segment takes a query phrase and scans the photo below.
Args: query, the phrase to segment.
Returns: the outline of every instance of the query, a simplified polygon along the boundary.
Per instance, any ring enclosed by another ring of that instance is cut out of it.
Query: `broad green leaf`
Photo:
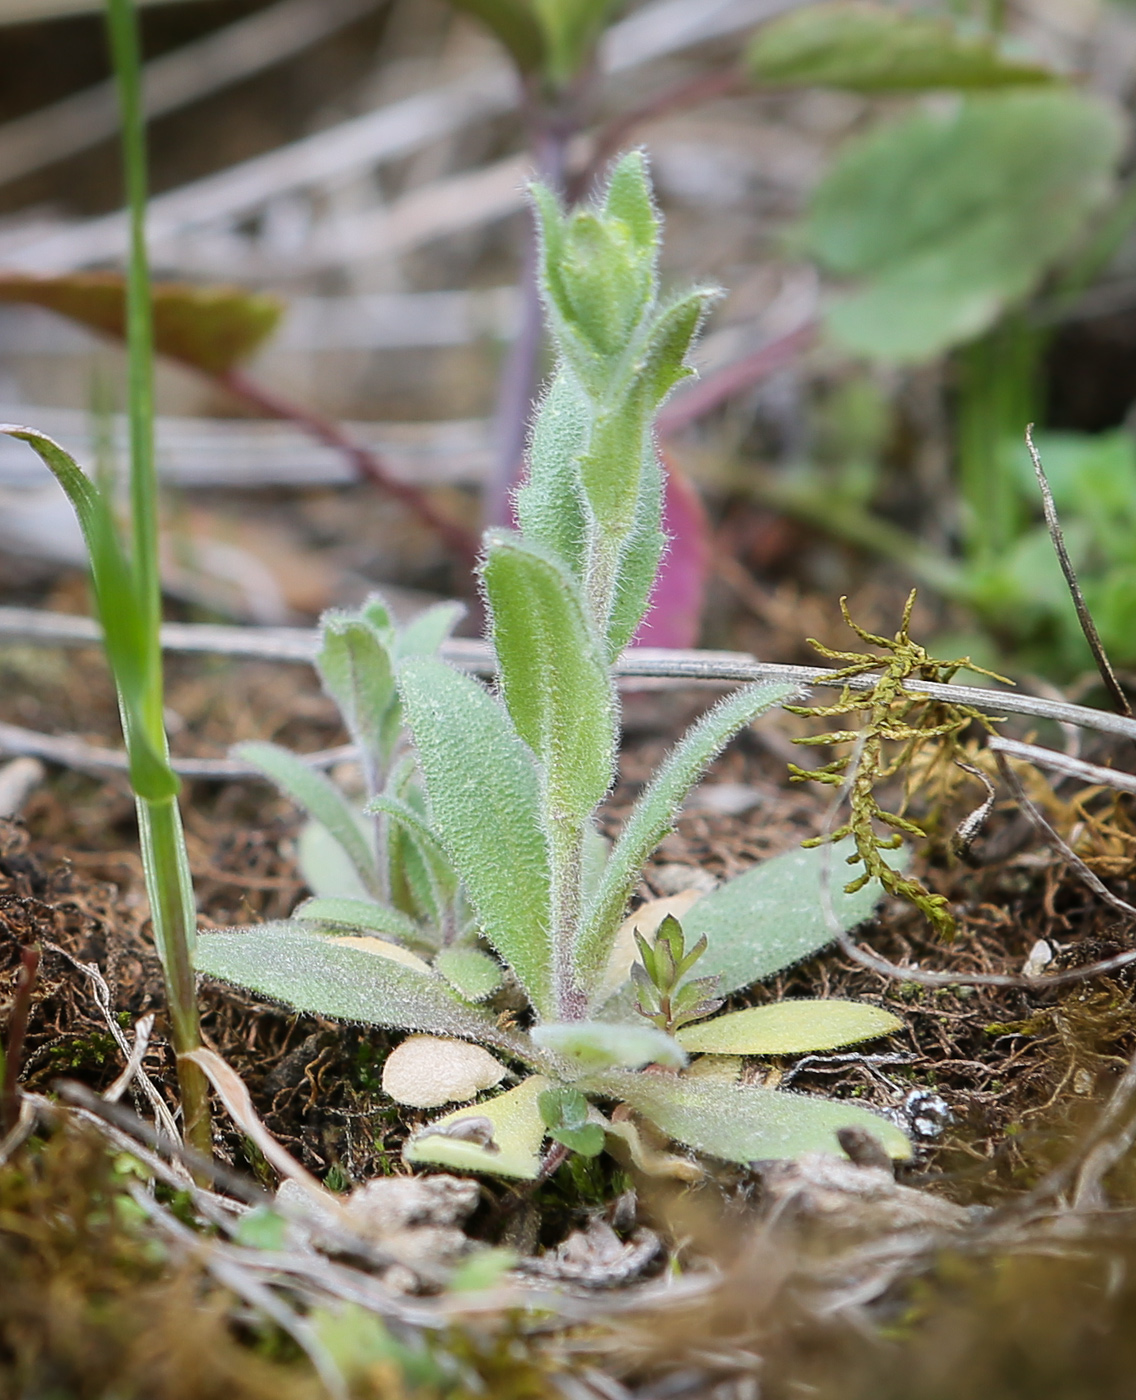
[[[505,701],[518,733],[538,757],[543,767],[547,808],[556,819],[583,823],[602,799],[613,781],[617,735],[614,686],[574,579],[555,558],[514,534],[489,532],[483,576],[493,618],[493,636]]]
[[[399,910],[371,901],[337,897],[314,897],[303,902],[293,911],[292,918],[319,924],[340,925],[392,936],[408,942],[421,943],[425,941],[423,930],[410,918]]]
[[[302,826],[297,839],[297,863],[306,885],[314,895],[323,898],[342,898],[363,903],[375,903],[374,892],[365,886],[355,866],[334,836],[319,822],[309,820]]]
[[[477,1002],[490,996],[501,987],[503,980],[502,968],[491,956],[472,946],[452,945],[441,950],[434,959],[434,965],[466,999]]]
[[[155,282],[151,286],[154,344],[158,352],[211,373],[221,374],[252,355],[274,332],[284,311],[284,304],[275,297],[234,287],[214,287]],[[126,285],[119,273],[96,272],[44,277],[7,273],[0,276],[0,300],[37,304],[96,330],[122,339],[125,334]]]
[[[403,663],[399,671],[399,688],[424,775],[435,828],[465,886],[487,939],[510,967],[540,1014],[549,1014],[551,998],[548,857],[541,831],[539,779],[532,753],[515,732],[502,706],[479,683],[434,658],[414,658]]]
[[[781,684],[760,684],[743,688],[718,703],[695,723],[664,761],[628,819],[607,863],[602,883],[589,906],[577,957],[577,970],[585,984],[593,986],[603,974],[619,924],[645,861],[671,828],[684,799],[704,769],[735,733],[767,710],[794,695],[795,687]]]
[[[821,898],[822,877],[827,863],[833,910],[842,928],[848,930],[870,918],[884,891],[875,880],[851,896],[844,891],[846,857],[855,851],[850,837],[828,848],[795,849],[762,862],[699,900],[681,920],[688,941],[706,937],[709,945],[697,968],[700,975],[719,975],[721,993],[730,992],[770,976],[815,953],[832,941]],[[896,852],[892,863],[902,869],[904,852]]]
[[[434,655],[451,634],[454,628],[466,613],[465,604],[454,601],[447,601],[430,606],[414,617],[397,632],[394,651],[398,660],[417,655]]]
[[[535,1043],[578,1064],[583,1073],[614,1066],[636,1069],[655,1062],[671,1068],[683,1068],[688,1058],[676,1041],[657,1028],[648,1024],[630,1025],[604,1022],[579,1021],[541,1024],[533,1028],[529,1034]]]
[[[379,891],[378,873],[374,854],[354,813],[339,790],[324,774],[309,766],[289,750],[268,742],[255,741],[236,745],[233,751],[239,757],[255,766],[309,815],[325,827],[347,854],[366,889],[374,895]]]
[[[860,282],[859,288],[834,299],[827,316],[830,331],[847,348],[888,361],[924,360],[983,331],[1007,308],[1027,296],[1045,273],[1085,230],[1089,218],[1109,194],[1122,133],[1114,110],[1074,90],[1054,89],[969,97],[950,110],[919,110],[847,145],[815,191],[804,231],[806,247],[830,273]]]
[[[845,0],[832,0],[778,18],[760,28],[745,57],[750,75],[764,86],[831,86],[863,92],[887,92],[942,88],[980,88],[1051,82],[1055,76],[1043,68],[1004,55],[990,36],[964,33],[949,20],[925,14],[915,14],[889,6]]]
[[[331,938],[295,922],[284,921],[240,928],[204,931],[197,937],[197,969],[287,1004],[303,1012],[384,1027],[432,1032],[501,1045],[494,1018],[462,1002],[442,978],[421,965],[415,967],[393,957],[391,943],[380,951],[377,939]],[[410,957],[404,948],[397,953]]]
[[[612,1071],[589,1083],[589,1091],[621,1099],[676,1140],[710,1156],[741,1163],[764,1160],[791,1159],[815,1151],[844,1156],[834,1133],[842,1127],[859,1127],[873,1133],[892,1157],[908,1158],[912,1151],[906,1136],[886,1118],[846,1102],[724,1082],[711,1078],[690,1078]]]
[[[549,1080],[535,1074],[512,1089],[491,1099],[443,1116],[429,1125],[428,1129],[409,1140],[403,1154],[406,1161],[415,1164],[430,1164],[460,1171],[473,1171],[525,1180],[535,1180],[539,1173],[539,1154],[546,1130],[538,1105],[540,1094],[549,1087]],[[479,1145],[488,1138],[489,1147]]]
[[[894,1033],[902,1028],[902,1022],[891,1013],[869,1004],[827,998],[814,1000],[791,1000],[734,1012],[683,1027],[676,1032],[676,1039],[686,1052],[732,1055],[782,1055],[828,1050]]]
[[[390,734],[384,719],[396,699],[393,663],[390,653],[375,628],[360,618],[340,611],[328,611],[320,619],[321,646],[316,658],[316,666],[325,690],[335,700],[349,733],[362,750],[365,762],[373,777],[384,772],[390,757]]]

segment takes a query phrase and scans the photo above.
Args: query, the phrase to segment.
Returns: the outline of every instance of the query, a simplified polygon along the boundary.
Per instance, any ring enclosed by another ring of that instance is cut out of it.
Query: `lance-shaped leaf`
[[[306,764],[289,750],[269,742],[253,741],[235,746],[234,753],[257,768],[332,835],[348,856],[365,887],[377,895],[380,886],[375,858],[357,818],[338,789],[326,776]]]
[[[466,605],[455,601],[446,601],[427,608],[410,620],[397,632],[394,645],[394,654],[399,660],[418,655],[434,655],[451,634],[454,628],[466,613]]]
[[[490,956],[479,949],[466,945],[451,945],[441,950],[435,958],[434,965],[465,998],[473,1002],[481,1001],[490,996],[502,986],[503,976],[501,966]]]
[[[639,481],[639,495],[632,527],[620,550],[616,581],[607,626],[607,656],[612,662],[632,640],[643,619],[653,594],[669,537],[662,527],[664,503],[672,481],[665,482],[652,437],[647,438]],[[648,642],[652,645],[672,645],[671,639]],[[688,635],[684,639],[684,645],[694,645],[694,639]],[[693,610],[700,613],[700,605],[696,602]]]
[[[211,373],[223,373],[254,353],[274,331],[285,309],[280,299],[234,287],[213,287],[159,282],[152,285],[154,345],[158,352]],[[13,301],[40,305],[103,333],[121,338],[125,335],[126,289],[122,274],[94,272],[42,277],[9,273],[0,275],[0,301]]]
[[[516,495],[516,517],[524,537],[545,546],[572,570],[578,581],[583,575],[587,528],[578,465],[579,458],[586,446],[591,416],[590,402],[575,377],[562,365],[541,404],[533,428],[528,457],[530,473]]]
[[[691,1024],[678,1030],[675,1038],[684,1050],[693,1053],[769,1056],[823,1051],[887,1035],[902,1029],[902,1021],[882,1008],[864,1003],[826,998],[813,1000],[792,1000],[751,1008]]]
[[[540,1169],[539,1151],[547,1130],[538,1106],[540,1094],[551,1086],[546,1078],[535,1074],[512,1089],[491,1099],[443,1116],[408,1141],[403,1156],[410,1163],[436,1165],[459,1171],[473,1171],[525,1180],[536,1180]]]
[[[197,937],[197,969],[285,1003],[303,1012],[379,1026],[430,1032],[502,1045],[494,1018],[461,1001],[440,976],[402,949],[375,939],[332,938],[296,922],[286,921],[202,933]]]
[[[676,1041],[659,1029],[647,1024],[631,1025],[602,1022],[579,1021],[541,1024],[533,1028],[530,1034],[536,1044],[576,1063],[582,1073],[614,1066],[635,1069],[654,1062],[674,1069],[685,1067],[687,1056]]]
[[[385,718],[397,699],[392,658],[377,631],[362,618],[338,611],[324,613],[320,624],[321,646],[316,658],[316,666],[326,691],[335,700],[349,733],[362,750],[368,767],[376,774],[384,772],[390,757],[390,732]]]
[[[541,832],[539,778],[532,753],[517,734],[502,706],[477,682],[432,658],[413,658],[400,666],[399,683],[408,722],[419,754],[435,828],[465,886],[486,937],[509,966],[541,1015],[550,1012],[549,889],[548,856]]]
[[[493,617],[493,636],[505,701],[518,733],[540,759],[544,773],[548,810],[557,817],[582,822],[602,800],[613,779],[617,736],[614,687],[575,580],[555,558],[516,535],[493,531],[489,536],[483,575]]]
[[[673,1138],[708,1155],[740,1163],[763,1160],[790,1159],[815,1151],[844,1156],[835,1134],[841,1127],[858,1127],[876,1135],[890,1156],[904,1159],[912,1154],[907,1137],[887,1119],[850,1103],[725,1082],[711,1078],[688,1078],[612,1071],[589,1082],[588,1091],[621,1099]]]
[[[423,929],[404,913],[389,906],[369,901],[338,897],[315,897],[302,902],[293,912],[292,918],[319,924],[361,929],[394,937],[404,942],[421,943],[426,941]]]
[[[984,34],[962,32],[948,19],[855,0],[830,0],[778,18],[760,28],[747,53],[747,65],[753,78],[765,86],[828,86],[873,93],[942,88],[975,88],[1051,82],[1055,75],[1038,66],[1013,59],[1000,51],[994,39]]]
[[[757,684],[740,689],[704,714],[670,753],[633,810],[608,861],[600,887],[589,906],[577,959],[577,971],[586,985],[594,986],[607,964],[613,940],[644,862],[671,828],[684,799],[703,770],[738,730],[773,706],[793,696],[796,688],[782,684]]]
[[[829,847],[795,849],[760,863],[698,901],[683,918],[683,930],[689,941],[706,936],[709,946],[698,968],[700,975],[719,975],[721,992],[726,993],[759,981],[817,952],[833,940],[822,902],[822,883],[827,866],[832,907],[842,930],[850,929],[870,918],[883,893],[877,880],[853,894],[846,894],[841,874],[845,858],[855,850],[850,837]],[[896,852],[902,865],[904,853]]]

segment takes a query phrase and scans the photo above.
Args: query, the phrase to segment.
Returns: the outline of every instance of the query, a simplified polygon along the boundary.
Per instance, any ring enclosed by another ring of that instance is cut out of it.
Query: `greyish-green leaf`
[[[365,763],[373,775],[382,775],[390,759],[390,731],[384,721],[390,708],[396,701],[393,660],[377,630],[361,618],[339,611],[329,611],[322,616],[320,626],[321,646],[316,658],[316,666],[326,691],[335,700],[349,733],[362,750]]]
[[[613,781],[617,737],[615,689],[574,579],[555,558],[513,533],[489,532],[483,575],[493,617],[493,636],[504,698],[517,730],[542,763],[549,811],[558,818],[581,822],[590,815]]]
[[[671,827],[687,794],[704,769],[735,733],[762,713],[797,693],[794,686],[773,683],[748,686],[719,702],[696,722],[664,761],[633,810],[608,861],[600,887],[589,905],[577,960],[577,970],[585,984],[592,987],[603,974],[614,936],[644,863]]]
[[[843,888],[844,859],[855,849],[850,837],[828,848],[796,849],[764,861],[700,899],[681,919],[688,941],[705,936],[709,944],[698,969],[700,975],[718,975],[723,994],[767,978],[820,950],[832,941],[821,898],[822,878],[827,864],[834,913],[843,929],[850,929],[870,918],[884,891],[875,880],[851,896]],[[903,852],[896,853],[901,865],[906,861]]]
[[[530,1033],[534,1042],[542,1047],[577,1063],[583,1073],[614,1066],[636,1069],[655,1062],[671,1068],[683,1068],[686,1063],[686,1054],[674,1039],[661,1030],[647,1024],[623,1024],[595,1021],[574,1021],[537,1025]]]
[[[331,834],[347,854],[368,892],[377,895],[379,891],[378,872],[374,854],[356,816],[340,792],[326,776],[308,765],[290,751],[276,744],[257,741],[235,745],[234,754],[257,768]]]
[[[362,930],[394,937],[404,942],[421,944],[427,941],[421,927],[401,911],[376,902],[340,897],[315,897],[302,902],[293,912],[293,919]]]
[[[541,831],[539,778],[533,755],[517,734],[502,706],[479,683],[434,658],[413,658],[400,666],[399,683],[407,718],[419,754],[435,828],[467,890],[486,937],[510,967],[541,1015],[551,1013],[548,857]]]
[[[828,1050],[895,1033],[903,1027],[898,1017],[872,1004],[830,998],[791,1000],[741,1010],[686,1026],[676,1031],[676,1041],[689,1053],[768,1056],[798,1054]]]
[[[790,1159],[815,1151],[844,1156],[836,1137],[836,1130],[846,1127],[864,1128],[878,1138],[891,1157],[908,1158],[912,1149],[905,1135],[887,1119],[847,1102],[707,1079],[612,1071],[589,1082],[589,1090],[621,1099],[673,1138],[708,1155],[735,1162]]]
[[[498,990],[503,984],[503,974],[501,966],[491,956],[472,946],[455,944],[444,948],[435,956],[434,965],[465,999],[476,1002],[484,1000]]]
[[[334,938],[295,922],[279,922],[240,928],[202,932],[197,941],[197,969],[280,1001],[304,1012],[379,1026],[429,1032],[501,1045],[494,1018],[461,1001],[441,977],[374,950],[377,939]]]

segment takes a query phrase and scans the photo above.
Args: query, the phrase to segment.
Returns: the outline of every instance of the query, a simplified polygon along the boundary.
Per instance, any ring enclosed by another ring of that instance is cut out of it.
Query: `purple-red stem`
[[[41,958],[40,949],[36,946],[21,948],[21,961],[7,1034],[3,1086],[0,1096],[0,1131],[7,1133],[15,1126],[19,1115],[19,1099],[18,1080],[30,1011],[32,994]]]
[[[425,491],[397,478],[377,454],[357,441],[336,422],[267,388],[240,369],[232,369],[216,376],[217,381],[237,397],[277,419],[292,422],[326,445],[341,451],[350,458],[359,474],[402,502],[422,520],[472,572],[476,564],[480,543],[478,535],[455,522],[438,509]]]

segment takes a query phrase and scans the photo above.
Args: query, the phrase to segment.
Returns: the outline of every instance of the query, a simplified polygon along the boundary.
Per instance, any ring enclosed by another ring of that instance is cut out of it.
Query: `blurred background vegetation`
[[[648,642],[743,647],[770,659],[797,660],[805,634],[839,637],[835,594],[853,592],[868,623],[892,626],[898,596],[919,584],[921,632],[999,669],[1073,684],[1090,662],[1045,531],[1022,430],[1033,420],[1077,569],[1104,640],[1121,669],[1136,669],[1136,186],[1131,177],[1136,8],[1119,0],[820,0],[269,0],[170,0],[144,9],[153,159],[152,255],[167,288],[158,452],[166,490],[166,590],[181,615],[266,623],[310,620],[329,604],[353,604],[380,582],[410,611],[435,594],[468,591],[468,545],[483,518],[504,518],[543,364],[522,185],[537,170],[578,200],[620,146],[645,145],[668,220],[665,278],[724,286],[700,356],[701,379],[674,397],[661,427],[676,481],[667,503],[675,547]],[[102,15],[79,0],[0,0],[0,417],[42,426],[106,473],[121,459],[123,380],[113,277],[126,246]],[[6,601],[82,610],[81,548],[61,498],[24,445],[0,448],[0,582]]]

